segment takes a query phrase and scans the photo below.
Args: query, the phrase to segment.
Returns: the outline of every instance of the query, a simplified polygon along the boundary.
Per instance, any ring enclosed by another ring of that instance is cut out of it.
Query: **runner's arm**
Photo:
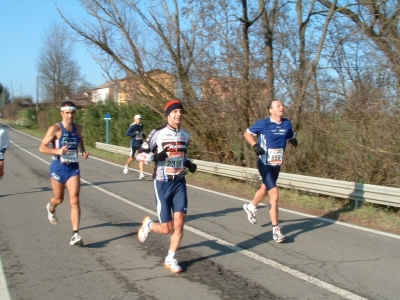
[[[265,152],[265,150],[256,142],[254,138],[253,133],[250,132],[248,128],[244,134],[244,137],[249,144],[251,145],[255,152],[257,156],[264,154]]]
[[[134,125],[130,125],[125,134],[125,136],[135,137],[136,135],[136,124],[132,124]]]
[[[291,127],[290,129],[289,134],[289,136],[291,136],[288,141],[291,146],[296,147],[297,147],[298,143],[297,139],[296,138],[296,132],[293,131]]]
[[[9,145],[9,138],[7,130],[4,130],[2,136],[3,141],[3,145],[2,147],[3,149],[7,149]]]
[[[86,159],[89,157],[89,153],[85,150],[83,138],[83,127],[80,125],[76,124],[79,136],[80,136],[80,142],[78,146],[78,150],[79,149],[81,153],[83,158]]]
[[[244,134],[244,137],[245,139],[252,147],[257,143],[255,139],[254,138],[253,134],[247,129]]]
[[[64,154],[68,151],[68,147],[66,146],[61,147],[63,148],[55,148],[49,147],[49,144],[53,142],[57,137],[57,133],[60,129],[61,130],[58,124],[54,124],[47,130],[46,134],[41,143],[39,147],[39,151],[42,153],[52,155],[60,155]]]

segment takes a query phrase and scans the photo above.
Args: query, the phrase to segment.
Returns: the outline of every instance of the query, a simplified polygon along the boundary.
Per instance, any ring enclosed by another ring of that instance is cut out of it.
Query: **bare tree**
[[[9,103],[10,101],[10,93],[7,88],[8,87],[3,86],[1,82],[0,83],[0,107],[2,107]]]
[[[67,94],[73,93],[74,89],[78,87],[83,80],[78,63],[73,58],[73,42],[70,38],[67,29],[64,25],[60,25],[54,24],[49,30],[45,32],[42,49],[37,60],[37,68],[41,93],[42,97],[46,101],[56,104],[64,100]]]
[[[369,0],[357,1],[346,1],[345,4],[337,5],[337,1],[317,0],[326,7],[330,7],[334,6],[337,12],[349,18],[365,36],[369,38],[386,57],[390,63],[389,66],[396,77],[397,81],[397,87],[400,88],[400,62],[399,58],[400,54],[400,34],[399,30],[400,10],[400,1],[396,0],[384,1],[373,1]]]
[[[262,30],[264,38],[265,43],[265,47],[266,73],[266,81],[267,93],[266,102],[269,102],[275,98],[275,92],[274,79],[275,75],[274,68],[274,55],[273,50],[274,36],[274,32],[275,24],[278,12],[278,8],[279,0],[272,0],[272,8],[266,7],[270,1],[262,0],[258,0],[259,10],[261,13],[262,26],[263,30]]]
[[[201,149],[202,153],[208,156],[211,152],[215,154],[214,158],[221,159],[225,154],[230,152],[226,136],[228,131],[226,127],[216,125],[221,123],[221,106],[214,102],[214,98],[206,97],[203,92],[203,83],[216,71],[214,57],[205,49],[212,43],[215,36],[203,34],[199,25],[208,26],[200,15],[193,14],[189,6],[186,11],[180,8],[178,1],[167,2],[163,1],[149,5],[147,10],[133,2],[124,0],[112,1],[80,0],[91,17],[81,23],[66,16],[61,12],[62,17],[73,30],[91,46],[96,48],[106,64],[113,66],[109,73],[111,78],[122,74],[126,77],[134,79],[145,88],[127,91],[137,93],[133,98],[162,115],[165,101],[173,97],[179,97],[185,104],[186,115],[185,122],[195,139],[193,144],[206,149]],[[146,75],[156,68],[168,72],[174,76],[176,81],[176,90],[169,89],[163,82],[151,76]],[[215,117],[215,122],[210,123],[203,120]]]

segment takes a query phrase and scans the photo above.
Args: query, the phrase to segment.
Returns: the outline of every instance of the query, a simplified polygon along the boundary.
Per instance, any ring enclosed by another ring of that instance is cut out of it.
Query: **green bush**
[[[160,126],[166,122],[166,118],[153,112],[148,108],[142,105],[134,104],[118,105],[112,102],[105,103],[100,103],[83,110],[78,109],[75,118],[75,122],[83,126],[83,136],[86,144],[94,147],[96,142],[106,143],[106,122],[104,118],[107,112],[111,115],[111,120],[108,121],[109,129],[109,143],[115,145],[129,147],[130,142],[130,138],[124,135],[129,126],[134,120],[134,115],[141,114],[144,127],[145,136],[149,134],[151,130]],[[18,126],[30,127],[36,125],[36,113],[35,109],[18,110]],[[49,127],[50,126],[61,121],[60,111],[59,108],[51,108],[47,110]]]
[[[84,128],[83,136],[87,145],[94,146],[96,142],[106,143],[106,122],[104,119],[106,113],[110,113],[111,118],[108,122],[109,138],[109,143],[115,145],[129,147],[130,138],[124,135],[129,126],[133,121],[134,115],[139,114],[142,116],[142,120],[144,124],[144,132],[147,136],[151,130],[165,123],[165,118],[164,118],[153,112],[148,108],[138,104],[117,105],[116,103],[111,102],[107,102],[104,104],[97,104],[85,110],[81,120],[76,119],[76,122],[82,124]]]

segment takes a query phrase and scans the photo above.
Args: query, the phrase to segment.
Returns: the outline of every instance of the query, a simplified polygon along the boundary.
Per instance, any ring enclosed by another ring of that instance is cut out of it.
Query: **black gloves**
[[[155,153],[154,156],[154,160],[157,161],[161,161],[165,160],[168,156],[167,152],[166,154],[167,149],[165,149],[159,153]]]
[[[257,143],[253,145],[253,148],[257,156],[261,155],[265,153],[264,149]]]
[[[6,148],[2,148],[0,151],[0,153],[5,153],[6,152]]]
[[[186,160],[185,164],[185,168],[186,166],[190,172],[193,173],[197,170],[197,165],[193,163],[189,160]]]
[[[167,152],[169,149],[169,145],[168,145],[162,149],[164,150],[162,151],[154,154],[154,160],[157,161],[164,161],[168,156]]]
[[[298,146],[298,142],[296,138],[293,138],[289,140],[289,143],[292,145],[290,146],[297,147]]]

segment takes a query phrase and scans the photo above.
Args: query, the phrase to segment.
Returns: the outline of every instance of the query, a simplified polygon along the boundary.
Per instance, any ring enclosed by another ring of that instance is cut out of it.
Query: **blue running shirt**
[[[59,125],[62,131],[61,137],[55,140],[53,144],[54,144],[54,148],[59,149],[63,147],[64,145],[68,146],[68,152],[62,156],[58,155],[53,156],[53,160],[54,159],[63,163],[78,163],[78,146],[80,142],[80,137],[74,122],[73,124],[73,128],[72,132],[68,132],[60,121]]]
[[[291,122],[287,118],[282,118],[282,121],[279,123],[272,121],[271,118],[266,118],[258,121],[253,125],[247,129],[248,132],[258,137],[258,142],[263,149],[265,150],[265,154],[259,156],[259,159],[266,165],[276,166],[280,166],[283,162],[283,154],[286,146],[287,140],[291,139],[295,137],[295,132],[293,131]]]

